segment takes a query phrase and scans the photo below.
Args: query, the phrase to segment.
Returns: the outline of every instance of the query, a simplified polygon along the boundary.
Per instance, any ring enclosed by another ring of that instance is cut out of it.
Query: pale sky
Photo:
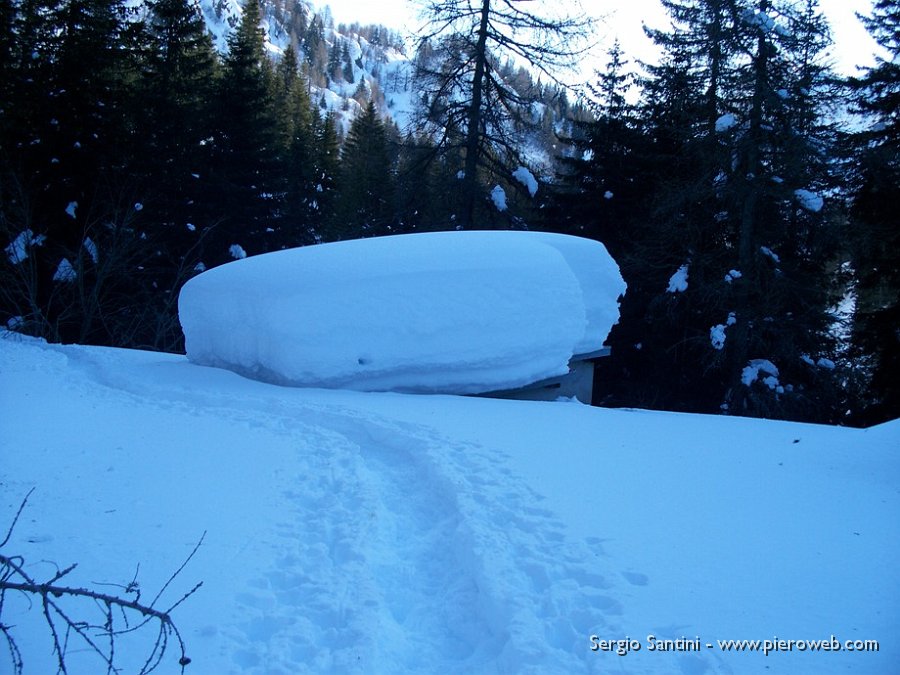
[[[587,0],[582,4],[601,17],[605,16],[599,25],[597,61],[602,64],[605,60],[604,51],[618,37],[628,58],[650,60],[653,54],[652,45],[643,34],[642,22],[657,27],[665,26],[666,15],[658,0]],[[830,21],[836,43],[832,54],[840,71],[846,74],[854,74],[856,65],[868,65],[872,63],[875,44],[855,16],[856,11],[868,14],[871,8],[871,0],[820,0],[820,6]],[[402,32],[414,30],[418,25],[412,0],[313,0],[318,7],[330,6],[336,23],[378,23]]]

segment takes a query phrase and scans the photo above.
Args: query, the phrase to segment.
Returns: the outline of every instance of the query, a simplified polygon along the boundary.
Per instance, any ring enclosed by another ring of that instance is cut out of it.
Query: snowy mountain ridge
[[[386,44],[376,44],[350,29],[359,28],[358,24],[336,26],[327,6],[320,10],[308,0],[265,0],[262,4],[262,26],[266,36],[266,48],[276,59],[290,43],[296,49],[310,80],[310,98],[324,112],[334,112],[342,132],[346,133],[352,121],[362,108],[359,93],[361,86],[365,95],[373,99],[385,119],[393,119],[401,129],[408,125],[411,112],[408,100],[414,68],[398,35],[384,26],[372,27],[391,37]],[[217,50],[226,53],[228,35],[237,28],[243,15],[243,3],[239,0],[200,0],[200,8]],[[325,47],[328,51],[345,46],[350,58],[345,78],[333,78],[319,68],[307,44],[307,35],[317,19],[320,23]]]

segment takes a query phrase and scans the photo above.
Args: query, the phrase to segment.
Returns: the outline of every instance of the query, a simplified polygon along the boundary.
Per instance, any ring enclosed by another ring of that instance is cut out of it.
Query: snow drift
[[[226,368],[255,379],[287,385],[408,392],[470,394],[518,387],[567,372],[571,357],[599,349],[618,318],[618,298],[626,289],[618,268],[602,244],[587,239],[547,233],[499,231],[468,231],[413,234],[332,243],[271,253],[232,262],[199,275],[184,285],[179,300],[179,315],[185,333],[187,356],[195,363]]]

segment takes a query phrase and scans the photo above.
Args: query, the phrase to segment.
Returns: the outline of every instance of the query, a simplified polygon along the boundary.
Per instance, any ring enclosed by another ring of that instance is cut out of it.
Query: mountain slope
[[[383,117],[393,121],[403,134],[425,127],[415,120],[422,102],[417,84],[414,47],[410,39],[390,27],[377,25],[335,24],[327,6],[320,9],[306,0],[264,0],[262,5],[267,47],[275,59],[289,43],[297,49],[310,85],[310,98],[323,112],[334,112],[344,134],[368,100],[373,100]],[[552,165],[556,152],[551,129],[567,133],[571,131],[567,113],[577,117],[583,113],[578,105],[560,104],[560,89],[549,87],[537,97],[530,115],[536,123],[544,127],[541,133],[523,136],[523,144],[527,145],[526,154],[549,179],[553,174]],[[200,0],[202,12],[218,50],[224,53],[227,49],[227,36],[239,23],[243,12],[241,0]],[[526,70],[506,63],[500,77],[515,79],[525,90],[545,90],[535,84]]]

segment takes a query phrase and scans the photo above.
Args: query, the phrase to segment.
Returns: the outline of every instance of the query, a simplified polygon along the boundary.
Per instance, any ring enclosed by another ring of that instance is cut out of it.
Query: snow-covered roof
[[[599,242],[558,234],[504,231],[463,231],[426,233],[347,241],[281,251],[239,260],[208,271],[188,281],[181,293],[178,306],[189,358],[196,363],[224,367],[256,379],[290,385],[367,390],[468,394],[516,388],[567,372],[571,357],[600,350],[618,315],[618,298],[626,289],[615,262]]]

